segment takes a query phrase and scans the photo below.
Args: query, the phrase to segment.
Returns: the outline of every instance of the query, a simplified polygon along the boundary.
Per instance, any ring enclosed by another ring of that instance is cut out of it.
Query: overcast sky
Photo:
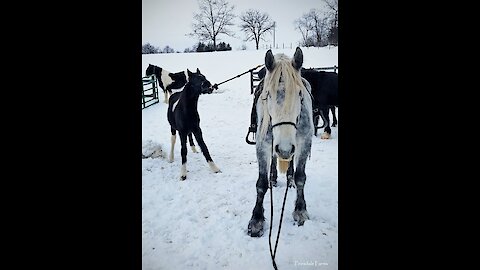
[[[176,51],[183,52],[185,48],[190,48],[198,42],[198,39],[185,35],[192,32],[193,15],[199,11],[197,0],[142,0],[142,44],[149,43],[162,49],[167,45],[171,47]],[[238,38],[232,38],[222,34],[217,37],[220,39],[217,43],[222,42],[229,43],[235,51],[244,44],[250,49],[254,49],[256,44],[252,41],[244,42],[245,34],[238,29],[241,21],[238,17],[241,13],[249,9],[255,9],[268,14],[277,24],[275,32],[275,41],[280,48],[285,44],[285,48],[291,44],[295,47],[302,38],[300,33],[294,29],[294,21],[313,8],[321,10],[325,10],[325,5],[322,0],[227,0],[228,4],[236,6],[234,12],[237,17],[234,21],[235,25],[229,28],[235,32]],[[273,44],[273,35],[266,36],[268,45]],[[260,41],[260,47],[267,42]]]

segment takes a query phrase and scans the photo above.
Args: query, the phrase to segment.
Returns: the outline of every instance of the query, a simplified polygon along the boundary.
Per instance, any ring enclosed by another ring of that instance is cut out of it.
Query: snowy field
[[[253,97],[250,93],[250,78],[248,73],[240,77],[221,85],[212,94],[200,96],[198,106],[204,138],[213,160],[222,172],[213,174],[201,153],[193,153],[188,146],[187,163],[187,180],[179,181],[181,163],[180,142],[178,138],[175,147],[175,158],[173,163],[168,163],[166,158],[170,149],[170,127],[167,120],[167,104],[163,103],[163,93],[159,94],[161,102],[142,110],[142,137],[144,154],[150,155],[152,147],[161,147],[163,153],[156,153],[155,158],[142,159],[142,270],[165,269],[236,269],[240,270],[257,269],[273,269],[269,251],[268,230],[270,223],[270,192],[266,193],[264,203],[266,222],[264,235],[256,239],[247,235],[247,227],[256,199],[256,185],[258,170],[254,145],[249,145],[244,141],[250,122],[250,113]],[[338,161],[338,129],[333,127],[331,140],[320,140],[320,133],[313,139],[312,154],[306,165],[305,199],[310,218],[302,227],[295,226],[292,214],[296,197],[296,189],[289,189],[276,258],[278,269],[338,269]],[[139,78],[144,75],[148,64],[153,64],[173,72],[189,69],[194,72],[198,68],[212,84],[221,82],[263,63],[266,50],[202,53],[188,53],[143,55]],[[338,48],[302,48],[304,56],[304,68],[338,65]],[[278,175],[278,186],[273,189],[274,215],[272,237],[273,245],[277,233],[286,179],[285,175]],[[274,54],[283,52],[292,58],[294,49],[272,50]],[[341,114],[337,114],[339,125],[342,125]]]

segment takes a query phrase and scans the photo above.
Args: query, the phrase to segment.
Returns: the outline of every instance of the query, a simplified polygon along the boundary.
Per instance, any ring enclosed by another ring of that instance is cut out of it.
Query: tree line
[[[192,32],[187,34],[187,36],[195,37],[200,41],[193,49],[187,48],[183,52],[190,52],[194,51],[201,52],[231,50],[230,45],[223,42],[217,44],[220,35],[225,35],[236,38],[237,37],[232,29],[234,25],[233,21],[236,16],[234,12],[236,6],[228,4],[227,0],[199,0],[199,12],[194,14],[192,26]],[[303,39],[298,42],[302,46],[312,46],[319,47],[329,45],[338,46],[338,0],[322,0],[325,5],[325,9],[321,10],[317,9],[312,9],[293,22],[295,29],[301,33]],[[267,13],[252,9],[250,9],[241,13],[239,17],[242,23],[238,26],[245,36],[243,41],[254,41],[257,51],[261,40],[265,41],[266,36],[270,34],[274,31],[276,24]],[[167,45],[162,51],[148,43],[142,46],[142,53],[167,53],[174,51]]]

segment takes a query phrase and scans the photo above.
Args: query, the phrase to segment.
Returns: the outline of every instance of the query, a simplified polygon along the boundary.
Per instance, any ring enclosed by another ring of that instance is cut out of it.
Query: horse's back
[[[303,69],[302,72],[302,77],[306,79],[310,83],[312,90],[312,94],[314,98],[314,103],[319,106],[330,105],[338,105],[338,74],[334,72],[316,71],[317,70]]]

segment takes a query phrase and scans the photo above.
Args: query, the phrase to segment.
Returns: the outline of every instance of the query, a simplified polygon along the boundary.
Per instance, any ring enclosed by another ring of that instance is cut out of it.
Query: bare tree
[[[328,18],[319,11],[315,9],[311,9],[308,13],[304,13],[301,18],[295,20],[294,24],[296,29],[299,30],[302,35],[303,41],[304,46],[321,46],[326,45],[326,41],[329,33]]]
[[[338,44],[338,0],[323,0],[323,1],[327,6],[329,10],[329,14],[331,18],[331,25],[329,31],[328,40],[329,38],[329,44],[339,45]]]
[[[244,32],[246,36],[245,41],[255,41],[257,51],[259,48],[259,44],[260,40],[264,40],[264,34],[269,33],[273,30],[275,24],[271,19],[267,13],[262,13],[257,10],[250,9],[245,12],[241,14],[240,19],[244,22],[240,26],[241,30]]]
[[[218,35],[223,34],[234,37],[234,33],[227,28],[234,25],[232,21],[236,17],[233,13],[234,9],[233,5],[230,6],[226,0],[198,0],[200,11],[201,12],[194,14],[194,23],[192,24],[193,32],[187,35],[198,37],[202,41],[212,41],[216,51],[217,37]]]

